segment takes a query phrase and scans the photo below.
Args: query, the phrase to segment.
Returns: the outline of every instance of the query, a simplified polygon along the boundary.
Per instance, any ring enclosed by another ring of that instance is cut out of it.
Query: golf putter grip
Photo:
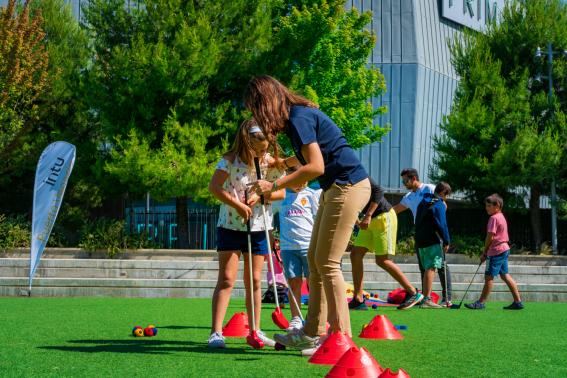
[[[250,218],[249,217],[246,223],[247,231],[248,234],[250,234],[251,230]],[[248,206],[248,194],[247,189],[244,191],[245,201],[246,206]]]
[[[255,167],[257,180],[261,180],[262,179],[261,174],[260,165],[258,157],[255,157],[254,160]],[[264,195],[262,195],[260,196],[261,200],[261,204],[263,205],[265,204],[265,200]]]

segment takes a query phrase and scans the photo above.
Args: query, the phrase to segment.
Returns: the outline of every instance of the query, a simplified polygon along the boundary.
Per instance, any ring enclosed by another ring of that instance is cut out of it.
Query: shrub
[[[451,241],[452,253],[464,254],[470,257],[479,256],[483,253],[484,247],[484,241],[475,236],[453,235]]]
[[[26,220],[24,216],[19,216],[14,218],[10,218],[0,213],[0,251],[4,252],[9,249],[18,248],[29,248],[31,236],[30,235],[31,226],[30,222]]]
[[[413,235],[410,235],[406,237],[398,240],[396,248],[396,254],[414,254],[415,252],[415,240]]]
[[[99,219],[85,223],[81,231],[81,238],[79,243],[79,247],[91,252],[101,250],[106,251],[108,258],[113,258],[124,249],[130,249],[151,248],[155,247],[154,243],[148,240],[147,234],[143,233],[139,234],[127,234],[125,228],[125,223],[120,220]]]

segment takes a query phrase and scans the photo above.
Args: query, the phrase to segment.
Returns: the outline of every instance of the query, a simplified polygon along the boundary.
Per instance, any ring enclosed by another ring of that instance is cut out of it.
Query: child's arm
[[[440,206],[433,206],[433,213],[437,231],[443,241],[444,249],[447,250],[450,243],[450,237],[446,220],[446,211],[444,205]]]
[[[493,240],[494,236],[494,234],[490,232],[487,232],[486,239],[485,237],[484,249],[483,253],[480,258],[483,263],[485,261],[487,257],[487,253]]]
[[[248,220],[252,214],[252,211],[250,207],[238,201],[234,198],[225,190],[223,186],[229,176],[228,172],[218,169],[214,173],[209,184],[209,190],[217,199],[226,204],[234,208],[238,212],[240,216],[246,220]]]

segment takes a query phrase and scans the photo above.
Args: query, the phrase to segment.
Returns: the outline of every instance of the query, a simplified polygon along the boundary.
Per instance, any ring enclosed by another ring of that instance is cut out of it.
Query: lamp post
[[[547,50],[545,55],[547,56],[547,67],[548,71],[547,75],[548,85],[548,98],[551,114],[553,117],[553,59],[554,55],[559,55],[567,58],[567,50],[558,51],[554,51],[552,43],[550,41],[547,45]],[[557,207],[556,184],[555,177],[553,176],[551,186],[551,217],[552,239],[552,250],[554,255],[558,254],[557,241]],[[544,56],[542,49],[538,47],[535,55],[536,59],[541,60]]]

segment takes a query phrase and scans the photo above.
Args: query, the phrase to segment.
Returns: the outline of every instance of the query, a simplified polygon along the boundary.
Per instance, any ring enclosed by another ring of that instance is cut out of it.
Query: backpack
[[[285,285],[278,282],[276,282],[276,286],[278,297],[279,303],[286,303],[288,300],[287,293],[288,289]],[[273,285],[270,285],[264,293],[262,299],[262,303],[275,303],[275,298],[273,290]]]

